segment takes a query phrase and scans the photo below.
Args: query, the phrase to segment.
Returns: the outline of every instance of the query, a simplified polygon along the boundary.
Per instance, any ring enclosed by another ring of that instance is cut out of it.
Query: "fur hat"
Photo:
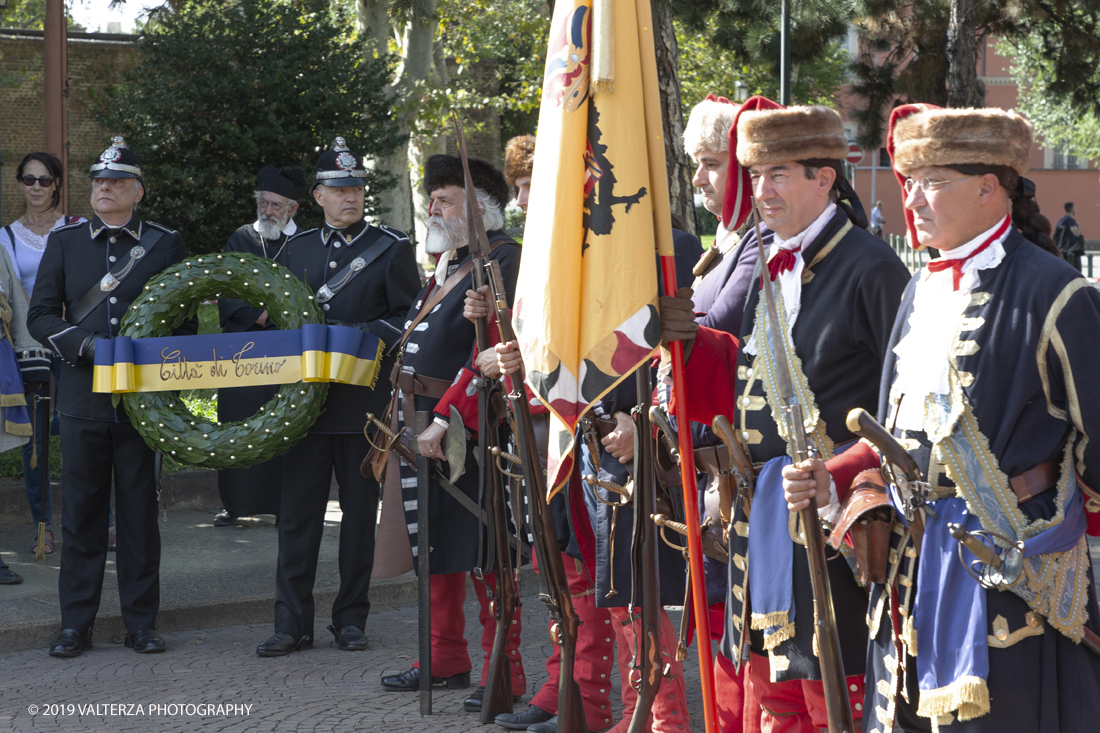
[[[733,126],[739,106],[724,98],[710,94],[692,109],[685,127],[683,138],[685,153],[694,158],[703,151],[722,152],[729,150],[729,130]]]
[[[896,170],[905,177],[916,168],[937,166],[975,164],[1003,166],[1013,169],[1021,176],[1026,174],[1029,168],[1029,157],[1032,141],[1031,123],[1017,113],[992,108],[974,109],[941,109],[925,107],[920,111],[902,118],[892,127],[893,163]]]
[[[803,160],[845,160],[849,148],[840,116],[834,111],[822,106],[765,110],[754,110],[738,115],[736,155],[741,165],[747,167]]]
[[[455,155],[437,154],[426,159],[424,174],[424,190],[429,195],[437,189],[451,184],[465,189],[465,178],[461,158]],[[500,171],[490,163],[480,158],[470,157],[468,161],[474,187],[483,191],[498,203],[502,211],[507,205],[510,198],[509,187]]]
[[[506,145],[505,152],[504,178],[509,186],[515,186],[518,178],[532,177],[536,139],[534,135],[521,135],[510,139]]]

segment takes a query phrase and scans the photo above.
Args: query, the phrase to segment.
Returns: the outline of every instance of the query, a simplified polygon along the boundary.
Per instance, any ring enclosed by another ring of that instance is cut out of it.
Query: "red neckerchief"
[[[953,269],[953,290],[958,291],[961,280],[963,263],[971,259],[992,245],[992,243],[1003,235],[1011,223],[1011,218],[1006,216],[1004,221],[990,237],[966,257],[953,259],[938,259],[930,261],[927,266],[930,272],[935,273],[949,269]]]
[[[800,252],[802,248],[801,245],[793,249],[780,249],[767,263],[771,281],[774,282],[779,274],[793,270],[796,260],[795,253]]]

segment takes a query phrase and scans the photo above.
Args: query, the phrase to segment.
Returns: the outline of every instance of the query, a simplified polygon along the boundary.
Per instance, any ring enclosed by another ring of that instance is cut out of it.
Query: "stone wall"
[[[109,143],[110,133],[98,124],[93,110],[106,93],[136,61],[135,36],[116,34],[71,33],[68,41],[69,113],[69,171],[66,183],[70,215],[89,216],[90,185],[86,173],[94,159]],[[23,212],[22,184],[15,180],[15,170],[26,153],[42,150],[44,142],[43,101],[43,36],[41,31],[2,29],[0,33],[0,154],[4,163],[0,167],[0,221],[7,224]]]

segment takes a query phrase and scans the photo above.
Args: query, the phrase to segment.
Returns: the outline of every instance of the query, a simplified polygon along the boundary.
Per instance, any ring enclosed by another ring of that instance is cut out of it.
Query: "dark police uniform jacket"
[[[286,267],[314,292],[329,282],[357,257],[381,252],[322,307],[328,323],[357,327],[380,338],[386,350],[400,338],[406,315],[420,285],[413,248],[405,234],[393,228],[372,226],[362,221],[343,229],[335,229],[328,225],[297,234],[287,243],[284,253]],[[311,429],[314,433],[345,434],[362,432],[368,412],[383,414],[390,398],[389,375],[393,359],[392,355],[383,361],[376,388],[333,383],[330,387],[325,410]]]
[[[472,388],[467,388],[471,357],[475,350],[476,334],[474,324],[463,316],[465,292],[472,287],[472,271],[420,322],[408,339],[403,350],[403,364],[421,375],[456,383],[441,400],[419,395],[415,398],[416,410],[449,414],[439,406],[455,404],[463,415],[477,415],[477,394]],[[433,481],[430,488],[431,573],[438,574],[469,571],[478,564],[480,522]],[[513,301],[520,260],[520,246],[498,230],[486,232],[490,241],[502,240],[489,257],[499,262],[509,305]],[[477,502],[478,498],[478,467],[474,460],[475,440],[469,440],[465,472],[455,485]],[[415,481],[401,481],[411,545],[416,548],[417,512],[417,492]],[[431,277],[419,294],[406,322],[406,329],[437,287],[435,279]],[[448,265],[448,272],[453,273],[472,257],[467,246],[455,251]],[[466,417],[466,427],[476,430],[477,426]],[[411,477],[416,474],[403,467],[403,476]]]
[[[125,410],[112,407],[112,395],[92,392],[94,362],[81,348],[89,335],[111,338],[118,335],[122,319],[131,303],[142,295],[146,282],[169,266],[185,259],[186,251],[179,233],[152,222],[144,222],[135,215],[119,230],[111,230],[96,215],[91,221],[62,227],[51,233],[40,267],[28,316],[28,329],[39,342],[56,350],[64,361],[57,397],[58,411],[68,416],[99,420],[128,421]],[[126,278],[78,325],[66,319],[87,292],[98,284],[107,273],[129,260],[131,249],[142,245],[147,251]],[[195,334],[198,324],[192,319],[175,329],[177,334]]]

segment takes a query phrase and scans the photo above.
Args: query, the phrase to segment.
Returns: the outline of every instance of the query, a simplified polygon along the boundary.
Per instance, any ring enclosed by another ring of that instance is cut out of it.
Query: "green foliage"
[[[669,0],[677,21],[677,38],[680,48],[681,93],[686,111],[711,92],[733,99],[736,83],[739,79],[749,85],[751,94],[762,94],[778,101],[780,74],[780,4],[771,0]],[[802,0],[791,4],[791,61],[792,103],[832,105],[836,90],[845,82],[848,60],[839,41],[845,35],[852,4],[846,0]]]
[[[43,30],[46,17],[46,0],[12,0],[1,15],[4,27]],[[72,0],[65,0],[64,5],[68,31],[82,31],[87,30],[72,18],[71,14]]]
[[[326,0],[236,0],[214,3],[192,0],[173,13],[162,13],[137,44],[142,61],[110,95],[96,116],[111,134],[122,134],[142,160],[148,190],[140,209],[141,216],[179,229],[192,253],[219,251],[232,231],[256,217],[252,195],[257,170],[264,165],[302,165],[310,180],[316,160],[338,134],[362,157],[388,154],[401,142],[384,90],[390,75],[391,57],[363,60],[360,47],[349,36],[353,25],[346,6]],[[371,170],[368,177],[367,213],[381,214],[377,194],[394,184],[388,175]],[[321,220],[320,210],[307,200],[297,216],[299,226],[313,226]],[[91,165],[89,161],[73,161],[75,166]]]
[[[1023,98],[1024,109],[1034,110],[1041,118],[1050,120],[1050,129],[1054,134],[1068,118],[1066,112],[1100,114],[1100,8],[1093,0],[1058,1],[1036,0],[990,1],[975,2],[975,20],[979,37],[997,36],[1018,51],[1017,64],[1023,78],[1034,73],[1041,76],[1034,101]],[[928,0],[918,3],[897,0],[854,0],[852,16],[862,38],[879,56],[867,53],[854,65],[852,91],[861,101],[859,108],[850,112],[860,125],[859,143],[868,150],[882,145],[887,115],[894,104],[921,102],[947,106],[948,34],[951,0]]]
[[[736,101],[736,84],[740,81],[747,85],[749,94],[759,94],[779,100],[779,77],[777,69],[773,70],[770,63],[752,59],[747,54],[723,46],[712,38],[690,29],[684,21],[675,21],[679,58],[678,68],[684,119],[686,120],[692,108],[711,93]],[[823,104],[833,107],[836,90],[845,82],[848,63],[847,53],[838,41],[830,41],[820,56],[802,62],[792,88],[792,100],[799,104]]]
[[[550,19],[543,3],[537,0],[437,0],[439,35],[445,57],[454,59],[457,66],[445,89],[434,88],[430,81],[421,83],[412,97],[421,108],[416,131],[433,137],[451,131],[450,110],[498,109],[501,115],[501,137],[503,141],[519,134],[534,133],[537,120]],[[483,61],[496,62],[491,73],[496,76],[497,90],[493,95],[482,80],[474,77],[474,65]]]
[[[1094,160],[1100,159],[1100,101],[1095,97],[1077,98],[1076,89],[1067,91],[1062,87],[1059,66],[1067,50],[1042,33],[1017,38],[1014,42],[1004,41],[998,45],[998,53],[1013,59],[1012,72],[1019,85],[1018,108],[1032,123],[1037,134],[1042,136],[1047,145],[1061,147],[1083,158]],[[1100,58],[1095,57],[1089,83],[1081,86],[1100,85]]]
[[[154,450],[161,450],[169,461],[209,468],[241,468],[259,464],[285,452],[303,437],[323,409],[328,383],[300,382],[281,386],[277,394],[253,417],[241,422],[219,423],[199,396],[188,405],[172,392],[125,393],[120,398],[136,430]],[[287,270],[264,258],[248,254],[235,253],[192,258],[180,262],[151,279],[144,288],[146,294],[128,311],[121,325],[121,334],[134,338],[165,336],[184,321],[195,315],[202,302],[221,296],[243,300],[253,307],[268,309],[271,320],[282,329],[296,329],[307,323],[324,323],[324,317],[310,290]],[[197,415],[188,409],[192,405],[207,411]]]

